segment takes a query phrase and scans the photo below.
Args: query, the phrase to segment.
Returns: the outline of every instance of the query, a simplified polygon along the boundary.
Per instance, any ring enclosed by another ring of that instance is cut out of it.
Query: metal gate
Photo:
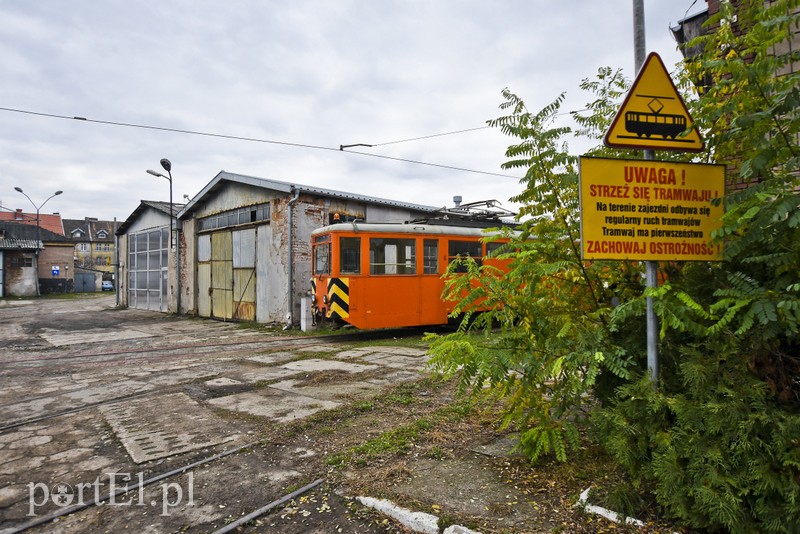
[[[199,236],[197,248],[198,254],[198,312],[200,316],[222,319],[256,320],[256,273],[255,269],[256,247],[256,229],[247,229],[235,231],[220,231]]]
[[[79,293],[82,292],[96,292],[96,274],[89,272],[74,272],[74,291]]]

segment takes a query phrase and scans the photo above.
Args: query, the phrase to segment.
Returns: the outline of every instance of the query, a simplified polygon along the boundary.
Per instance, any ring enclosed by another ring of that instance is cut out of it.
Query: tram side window
[[[360,274],[360,238],[346,238],[344,237],[339,239],[340,257],[340,273],[345,274]]]
[[[487,254],[485,255],[488,257],[496,255],[498,250],[504,245],[504,243],[498,242],[487,242],[486,245]]]
[[[416,263],[415,240],[411,239],[373,238],[370,241],[370,274],[375,274],[379,275],[388,274],[416,274]]]
[[[468,241],[450,240],[448,246],[448,252],[449,260],[451,263],[456,260],[458,256],[463,258],[468,256],[472,258],[480,265],[482,257],[482,244],[478,241]],[[466,272],[466,265],[457,265],[454,272]]]
[[[424,248],[423,254],[424,266],[424,274],[438,274],[438,240],[433,240],[425,239],[423,244]]]
[[[321,275],[330,274],[330,253],[331,247],[330,240],[330,236],[327,235],[323,236],[319,236],[314,239],[313,257],[314,273],[316,275]]]

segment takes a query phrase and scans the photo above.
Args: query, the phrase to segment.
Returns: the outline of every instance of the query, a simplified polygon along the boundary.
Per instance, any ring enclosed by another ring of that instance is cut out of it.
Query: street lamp
[[[19,187],[14,187],[14,190],[24,195],[32,204],[36,211],[37,241],[36,259],[37,295],[40,295],[40,291],[38,279],[39,277],[39,264],[38,259],[41,242],[40,209],[51,199],[56,196],[61,195],[64,191],[59,190],[49,197],[43,202],[37,206],[31,198]]]
[[[168,175],[165,175],[156,171],[149,169],[146,172],[151,175],[166,178],[169,182],[169,194],[170,216],[170,250],[173,245],[172,237],[172,233],[174,225],[174,213],[172,193],[172,187],[171,164],[170,160],[166,158],[161,158],[160,163]]]
[[[170,160],[166,158],[162,158],[159,163],[167,173],[167,175],[148,169],[146,172],[151,175],[166,178],[169,182],[169,195],[170,217],[170,240],[169,245],[171,251],[173,244],[173,230],[178,231],[175,216],[173,202],[173,194],[171,170],[171,164]],[[177,289],[176,296],[176,313],[180,315],[181,305],[181,273],[180,240],[176,248],[176,285]]]

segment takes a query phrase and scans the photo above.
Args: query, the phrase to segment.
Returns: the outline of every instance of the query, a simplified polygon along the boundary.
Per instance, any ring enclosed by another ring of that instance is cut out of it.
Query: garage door
[[[256,314],[256,276],[255,269],[256,247],[256,228],[234,231],[220,231],[198,236],[198,312],[200,316],[221,319],[255,320]]]
[[[142,232],[130,234],[128,239],[129,247],[128,261],[129,283],[128,306],[133,308],[167,312],[167,273],[169,236],[167,227]]]

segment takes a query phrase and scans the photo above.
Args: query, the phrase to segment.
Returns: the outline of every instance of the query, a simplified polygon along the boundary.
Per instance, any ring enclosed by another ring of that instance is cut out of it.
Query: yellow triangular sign
[[[604,144],[609,147],[698,152],[703,150],[704,143],[685,105],[659,55],[653,52],[649,54],[638,75],[604,138]]]

